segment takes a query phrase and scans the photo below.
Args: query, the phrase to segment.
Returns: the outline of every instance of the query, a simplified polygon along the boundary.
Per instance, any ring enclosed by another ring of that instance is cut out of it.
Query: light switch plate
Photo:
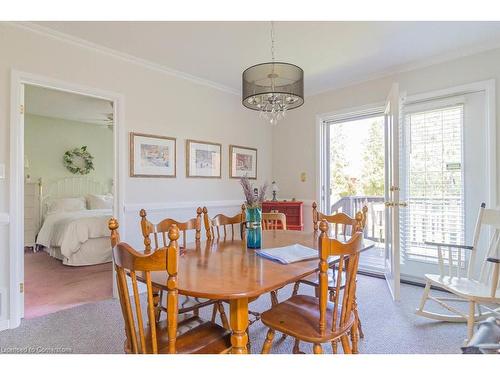
[[[1,163],[0,164],[0,179],[5,179],[5,164]]]

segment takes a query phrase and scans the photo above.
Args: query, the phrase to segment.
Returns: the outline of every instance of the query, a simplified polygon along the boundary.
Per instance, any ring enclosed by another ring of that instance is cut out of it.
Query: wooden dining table
[[[188,245],[181,252],[178,267],[178,293],[186,296],[228,301],[230,305],[230,318],[232,353],[239,354],[247,353],[249,314],[248,306],[249,300],[253,300],[261,295],[281,288],[297,281],[317,271],[319,263],[318,259],[302,261],[285,265],[257,255],[256,250],[247,248],[246,241],[238,239],[221,239],[215,240],[199,241]],[[318,233],[295,231],[272,230],[263,232],[262,248],[273,248],[296,244],[300,244],[314,249],[318,248]],[[166,291],[166,282],[167,276],[165,272],[154,272],[151,274],[153,285],[158,288]],[[365,240],[364,248],[373,247],[373,242]]]

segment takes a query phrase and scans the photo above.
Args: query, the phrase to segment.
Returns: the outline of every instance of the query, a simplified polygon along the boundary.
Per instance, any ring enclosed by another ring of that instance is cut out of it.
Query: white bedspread
[[[68,258],[80,249],[81,245],[90,239],[105,237],[109,237],[110,233],[107,224],[112,215],[112,211],[108,209],[99,209],[97,210],[87,210],[66,212],[49,214],[47,215],[37,238],[37,244],[47,247],[60,247],[61,254]]]

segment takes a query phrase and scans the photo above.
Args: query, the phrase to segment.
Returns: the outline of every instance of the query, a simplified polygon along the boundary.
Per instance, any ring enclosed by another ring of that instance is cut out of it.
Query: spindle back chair
[[[481,203],[471,246],[438,242],[425,242],[430,246],[436,247],[437,251],[439,274],[425,274],[426,284],[422,298],[416,314],[433,319],[452,322],[467,322],[467,341],[472,338],[475,322],[485,319],[490,316],[500,317],[500,307],[491,307],[500,305],[500,287],[499,283],[500,263],[500,209],[486,209],[486,204]],[[490,228],[490,239],[482,260],[479,274],[475,276],[477,258],[480,242],[481,233]],[[426,302],[430,299],[450,311],[452,315],[424,310]],[[457,296],[453,298],[431,296],[430,291],[431,286],[438,286]],[[464,313],[455,307],[445,303],[450,300],[458,302],[467,302],[469,306],[468,313]],[[468,266],[464,267],[467,259],[466,252],[470,252]],[[480,309],[487,310],[484,314]],[[474,312],[478,309],[478,315]]]
[[[111,232],[111,242],[113,249],[113,257],[116,273],[118,294],[125,324],[125,352],[136,354],[174,354],[178,352],[185,353],[224,353],[229,352],[231,348],[229,331],[212,323],[203,321],[197,317],[192,317],[179,321],[178,294],[177,284],[178,270],[179,248],[177,241],[179,237],[179,230],[175,224],[171,225],[168,231],[169,244],[150,253],[140,253],[127,244],[119,241],[118,226],[117,220],[113,218],[108,221],[108,226]],[[166,272],[167,300],[167,320],[157,322],[153,294],[154,290],[151,278],[151,272]],[[145,283],[146,287],[146,310],[147,319],[143,318],[144,305],[139,290],[138,281]],[[210,337],[210,342],[203,342],[202,337]],[[130,293],[129,285],[131,285],[132,293]]]
[[[358,212],[354,218],[342,212],[330,215],[327,215],[318,211],[316,202],[313,202],[312,207],[313,211],[312,215],[313,219],[313,227],[316,232],[318,229],[318,223],[325,219],[333,228],[333,235],[338,239],[340,235],[345,241],[349,235],[350,235],[360,228],[364,229],[366,225],[368,209],[366,205],[362,207],[362,211]]]
[[[269,328],[263,348],[261,353],[268,353],[271,347],[274,336],[276,330],[302,341],[313,343],[313,349],[316,354],[322,353],[321,343],[341,341],[344,353],[352,354],[349,335],[353,341],[357,340],[357,335],[352,332],[356,330],[355,318],[353,310],[356,290],[356,279],[359,261],[359,255],[362,249],[363,235],[361,231],[356,231],[347,242],[341,242],[337,239],[328,237],[328,224],[326,220],[322,220],[319,225],[321,233],[319,237],[319,289],[317,297],[305,295],[296,295],[285,301],[278,304],[262,314],[262,322]],[[329,285],[328,274],[328,257],[338,257],[338,270],[334,282],[336,290],[333,300],[329,299],[328,292]]]
[[[187,231],[191,230],[195,230],[195,240],[200,242],[201,232],[201,218],[202,210],[199,206],[196,211],[197,216],[185,222],[180,222],[170,218],[163,219],[159,223],[154,224],[148,220],[146,210],[142,209],[140,211],[142,233],[144,238],[145,252],[149,253],[163,247],[168,246],[168,232],[171,226],[175,225],[182,234],[183,242],[181,249],[186,247],[187,235]],[[221,319],[225,327],[228,326],[227,319],[222,306],[219,301],[196,298],[192,298],[188,296],[184,296],[179,311],[180,314],[191,312],[198,316],[200,308],[216,304],[214,307],[214,316],[212,320],[215,323],[215,316],[218,311],[221,315]],[[153,288],[153,297],[157,311],[157,322],[160,318],[161,312],[167,312],[163,302],[163,291]],[[153,243],[151,240],[151,235],[153,238]]]
[[[140,210],[141,224],[141,228],[144,239],[145,251],[150,252],[161,247],[167,246],[168,241],[167,237],[168,231],[171,225],[174,223],[182,234],[182,244],[181,248],[185,248],[187,240],[187,231],[191,230],[195,230],[195,240],[199,241],[201,237],[201,218],[202,210],[199,206],[196,211],[196,217],[188,220],[185,222],[180,222],[171,218],[162,219],[159,223],[154,224],[148,220],[146,210],[142,209]],[[153,238],[153,246],[152,248],[151,234]]]
[[[241,213],[231,217],[227,216],[223,214],[219,214],[214,217],[211,220],[208,215],[208,211],[206,207],[203,208],[204,221],[207,239],[221,239],[221,227],[223,232],[223,240],[227,239],[228,230],[227,227],[230,227],[231,231],[231,239],[234,240],[235,238],[235,226],[239,233],[240,240],[244,238],[245,225],[246,217],[246,208],[244,204],[241,207]]]
[[[281,213],[276,211],[277,212],[262,213],[262,229],[265,230],[287,230],[286,217],[285,213]]]

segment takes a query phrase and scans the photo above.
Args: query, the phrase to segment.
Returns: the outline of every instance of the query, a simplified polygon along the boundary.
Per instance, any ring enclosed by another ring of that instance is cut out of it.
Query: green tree
[[[342,197],[356,194],[356,181],[351,178],[347,175],[346,168],[348,164],[345,151],[346,143],[346,138],[343,124],[337,124],[330,128],[330,155],[331,161],[330,166],[331,190],[334,201]]]
[[[363,142],[363,170],[361,178],[361,184],[364,195],[375,196],[384,196],[384,154],[383,127],[379,122],[375,121],[371,125],[369,130],[368,137],[365,142]]]

